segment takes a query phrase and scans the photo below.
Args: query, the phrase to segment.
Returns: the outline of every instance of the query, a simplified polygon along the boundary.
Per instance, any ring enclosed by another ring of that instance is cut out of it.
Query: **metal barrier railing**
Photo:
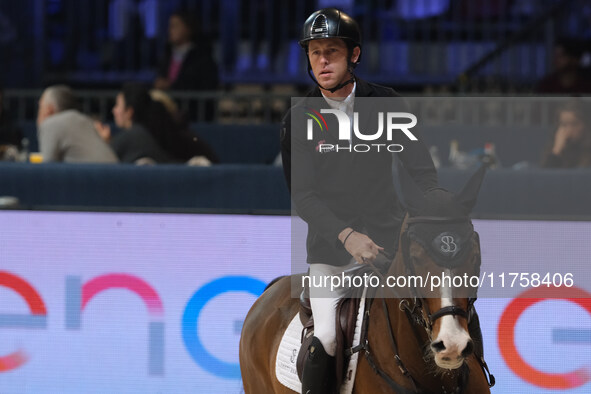
[[[423,124],[457,124],[481,126],[486,125],[547,125],[553,122],[557,107],[569,98],[563,97],[502,96],[494,97],[473,94],[459,95],[440,96],[407,95],[411,104],[417,105],[410,110],[417,115]],[[297,92],[292,93],[262,92],[257,93],[229,92],[171,92],[170,95],[189,122],[236,124],[279,123],[290,106],[292,98],[300,96]],[[111,109],[114,105],[118,90],[82,90],[76,92],[82,111],[104,121],[112,121]],[[18,121],[35,120],[38,102],[42,90],[6,90],[4,99],[6,111]],[[586,103],[588,99],[578,98]]]
[[[170,97],[175,100],[179,109],[188,122],[209,122],[238,124],[243,123],[278,123],[290,105],[290,99],[298,94],[280,93],[252,93],[212,91],[213,92],[169,92]],[[29,120],[34,120],[37,115],[38,102],[43,90],[33,89],[27,90],[5,90],[4,103],[6,111],[18,121]],[[103,120],[112,120],[111,110],[115,104],[116,97],[119,92],[115,90],[81,90],[76,92],[80,108],[85,113]]]

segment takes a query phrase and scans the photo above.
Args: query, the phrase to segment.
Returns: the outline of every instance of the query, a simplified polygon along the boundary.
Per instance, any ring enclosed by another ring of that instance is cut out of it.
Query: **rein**
[[[361,329],[361,336],[362,340],[360,345],[347,350],[347,357],[362,350],[368,363],[372,370],[384,380],[394,392],[402,394],[409,394],[424,393],[419,391],[415,380],[404,365],[398,353],[398,350],[392,330],[387,305],[382,297],[382,301],[385,312],[385,316],[389,327],[388,331],[395,357],[395,360],[402,374],[409,379],[413,387],[412,391],[399,384],[377,365],[373,358],[370,348],[368,338],[368,329],[370,312],[371,306],[373,302],[373,298],[369,298]],[[374,271],[380,275],[379,271]],[[371,267],[375,270],[377,268]]]

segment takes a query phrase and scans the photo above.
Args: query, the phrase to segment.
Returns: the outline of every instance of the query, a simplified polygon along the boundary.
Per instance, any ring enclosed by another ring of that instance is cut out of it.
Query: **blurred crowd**
[[[135,83],[127,83],[116,96],[116,104],[112,110],[114,121],[113,126],[100,120],[94,120],[78,110],[74,94],[70,88],[64,85],[57,85],[46,88],[39,101],[39,108],[37,122],[40,153],[44,162],[74,162],[155,164],[162,163],[185,163],[195,165],[210,165],[218,160],[209,146],[199,139],[197,135],[191,133],[179,113],[174,102],[162,90],[149,90],[146,86]]]
[[[176,92],[219,91],[221,84],[221,64],[227,62],[223,53],[216,56],[212,41],[204,32],[193,12],[182,9],[171,14],[168,20],[166,50],[158,63],[156,78],[150,83],[129,82],[123,84],[113,101],[111,116],[82,111],[74,89],[64,84],[55,84],[47,87],[39,97],[37,123],[38,152],[30,152],[29,143],[13,113],[3,105],[3,92],[0,88],[0,156],[3,160],[24,161],[62,162],[127,163],[144,164],[179,163],[201,166],[208,166],[219,162],[218,155],[199,135],[199,131],[190,115],[193,109],[185,106],[181,110],[183,97],[175,96]],[[530,93],[537,96],[556,95],[574,97],[562,102],[551,115],[552,129],[550,133],[540,132],[540,138],[547,140],[547,147],[539,153],[539,161],[529,165],[551,168],[591,167],[591,124],[588,118],[588,103],[583,97],[591,92],[591,51],[585,37],[562,37],[555,40],[552,55],[552,69],[532,86]],[[429,84],[410,94],[428,96],[447,96],[469,93],[495,95],[516,93],[515,84],[500,78],[488,77],[481,79],[473,78],[466,84]],[[409,20],[438,17],[451,7],[450,1],[428,1],[428,7],[417,8],[409,2],[397,1],[388,7]],[[202,99],[199,108],[205,115],[198,120],[206,122],[217,122],[217,116],[224,108],[224,100]],[[501,16],[502,2],[490,2],[501,7],[495,10],[475,10],[492,20]],[[345,1],[338,4],[353,14],[359,11],[360,3],[353,1]],[[494,152],[494,143],[483,147],[478,157],[490,157]],[[290,94],[299,95],[304,91],[299,85],[286,89]],[[450,157],[458,154],[457,146],[450,140]],[[247,105],[277,105],[252,100]],[[264,89],[255,89],[256,93],[263,95],[270,90],[267,85]],[[527,13],[526,2],[521,2],[519,13]],[[283,112],[289,104],[280,103],[278,113]],[[329,6],[330,1],[318,1],[317,6]],[[4,26],[0,30],[9,31],[7,22],[2,18]],[[223,7],[230,8],[231,2],[225,1]],[[437,111],[445,111],[445,106],[440,106]],[[512,11],[518,7],[511,2]],[[316,4],[305,3],[308,8]],[[502,163],[496,160],[497,167]],[[451,160],[446,164],[454,165]]]

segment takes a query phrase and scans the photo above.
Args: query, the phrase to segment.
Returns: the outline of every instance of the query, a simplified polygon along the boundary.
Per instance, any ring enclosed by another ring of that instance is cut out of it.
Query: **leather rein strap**
[[[367,361],[372,370],[386,382],[393,392],[401,394],[411,394],[424,393],[418,390],[415,380],[404,366],[398,354],[398,350],[392,329],[387,306],[383,297],[382,299],[386,320],[389,328],[386,330],[389,334],[391,342],[394,352],[396,361],[403,375],[410,379],[413,388],[411,391],[399,384],[377,365],[371,352],[368,339],[368,329],[371,306],[373,302],[373,298],[368,298],[361,330],[361,344],[347,350],[347,357],[362,350]],[[381,273],[370,263],[372,267],[380,277]]]
[[[396,363],[401,372],[411,382],[412,390],[407,389],[399,384],[377,365],[371,353],[368,338],[368,331],[370,311],[373,301],[373,297],[369,297],[367,303],[361,330],[361,340],[360,345],[347,350],[347,355],[349,356],[364,349],[364,354],[367,361],[374,372],[382,378],[395,393],[404,394],[429,394],[419,390],[417,383],[403,363],[398,351],[397,344],[394,335],[387,305],[384,298],[381,298],[383,310],[387,324],[386,332],[388,332]],[[373,263],[369,262],[367,264],[378,277],[385,283],[384,277],[380,271]]]

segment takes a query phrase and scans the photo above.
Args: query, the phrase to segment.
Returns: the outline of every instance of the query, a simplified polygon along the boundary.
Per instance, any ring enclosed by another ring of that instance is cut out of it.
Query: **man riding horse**
[[[321,145],[330,142],[331,135],[327,133],[307,140],[305,127],[291,128],[296,114],[296,105],[283,119],[281,145],[284,172],[298,214],[308,225],[307,244],[307,261],[310,265],[310,277],[339,276],[354,265],[377,262],[385,256],[395,256],[404,213],[395,191],[392,168],[393,154],[387,154],[387,159],[371,160],[350,152],[323,152]],[[325,108],[342,110],[353,123],[356,98],[369,97],[400,97],[393,89],[364,81],[355,75],[354,71],[361,58],[362,46],[360,29],[356,21],[343,12],[330,7],[312,13],[304,24],[300,44],[305,51],[308,61],[308,73],[316,85],[306,97],[323,101]],[[311,289],[311,307],[314,318],[314,336],[303,368],[302,393],[311,394],[333,392],[336,382],[330,380],[334,375],[334,358],[336,350],[335,317],[335,306],[347,289],[337,289],[326,295]],[[401,135],[400,142],[404,149],[395,155],[424,193],[438,188],[437,174],[429,153],[421,139],[410,141]],[[478,340],[482,335],[476,323],[470,334]],[[354,134],[349,143],[359,142]]]
[[[395,192],[392,169],[393,155],[389,154],[387,160],[358,160],[355,153],[337,151],[323,154],[323,149],[317,149],[331,137],[328,133],[311,140],[306,140],[304,127],[292,130],[295,107],[283,119],[281,142],[281,149],[284,171],[297,212],[308,223],[307,248],[307,261],[310,265],[310,276],[322,277],[341,274],[354,265],[377,261],[378,256],[395,256],[404,211]],[[362,50],[361,34],[358,23],[345,13],[332,7],[314,12],[305,22],[300,43],[308,58],[308,73],[316,85],[306,97],[325,100],[324,107],[344,111],[353,124],[355,100],[362,97],[400,97],[393,89],[364,81],[355,75],[354,71],[361,58]],[[334,373],[334,359],[336,348],[335,307],[339,299],[344,296],[346,289],[337,289],[327,294],[316,293],[311,289],[311,306],[314,319],[314,336],[303,368],[302,393],[311,394],[332,392],[335,382],[330,381]],[[404,150],[395,154],[423,192],[438,188],[436,171],[428,151],[420,138],[416,141],[404,140]],[[355,144],[355,134],[349,142]],[[331,154],[331,160],[324,159]]]

